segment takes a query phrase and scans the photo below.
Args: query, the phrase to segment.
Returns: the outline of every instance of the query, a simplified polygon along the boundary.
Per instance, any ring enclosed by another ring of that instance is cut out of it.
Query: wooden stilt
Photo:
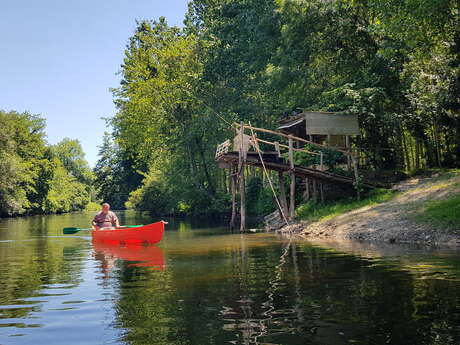
[[[354,155],[352,155],[351,158],[352,158],[353,170],[354,170],[355,186],[357,194],[357,199],[359,202],[360,198],[360,186],[358,170],[356,159]]]
[[[241,232],[245,230],[246,218],[245,197],[245,178],[244,167],[241,171],[240,178],[240,213],[241,217],[240,230]]]
[[[280,147],[279,142],[275,141],[277,142],[274,142],[275,149],[278,154],[278,157],[281,157]]]
[[[241,123],[240,130],[240,137],[239,160],[239,164],[238,169],[239,173],[240,205],[240,217],[241,215],[240,230],[241,232],[245,230],[245,220],[246,216],[245,203],[245,161],[244,157],[245,155],[243,146],[244,134],[244,128],[243,123]]]
[[[234,166],[233,164],[230,170],[231,178],[231,185],[232,205],[232,211],[230,223],[230,228],[233,230],[235,228],[236,210],[236,191],[237,179],[236,170]]]
[[[295,182],[296,184],[295,178],[294,167],[293,146],[293,142],[292,138],[289,138],[289,151],[290,173],[290,177],[291,181],[290,186],[290,210],[289,214],[292,221],[295,217]]]
[[[350,171],[351,171],[351,163],[350,154],[347,154],[347,170]],[[348,152],[351,152],[350,149],[349,137],[348,134],[345,138],[346,140],[346,148]]]
[[[318,200],[317,182],[316,180],[317,179],[313,179],[313,198],[315,202]]]
[[[324,192],[323,183],[320,183],[320,194],[321,202],[324,203]]]
[[[285,178],[283,173],[282,172],[278,172],[279,179],[280,197],[280,203],[282,208],[285,216],[288,216],[289,212],[288,213],[288,208],[286,196],[285,185]]]
[[[309,180],[310,179],[306,178],[304,179],[305,189],[302,197],[304,201],[308,201],[310,199],[310,195]]]

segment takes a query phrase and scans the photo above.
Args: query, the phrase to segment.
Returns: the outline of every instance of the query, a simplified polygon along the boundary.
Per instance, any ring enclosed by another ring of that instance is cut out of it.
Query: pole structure
[[[290,176],[291,180],[290,187],[290,212],[289,212],[291,221],[292,220],[294,220],[295,216],[295,178],[294,167],[293,146],[293,141],[291,137],[289,137],[289,152],[290,172]]]
[[[359,202],[360,198],[360,184],[358,170],[356,159],[356,158],[352,153],[351,157],[354,173],[355,182],[355,186],[357,194],[357,199]]]
[[[240,136],[239,159],[239,165],[238,170],[239,168],[240,192],[240,214],[241,218],[240,227],[240,232],[243,232],[245,229],[246,218],[245,199],[245,176],[244,172],[245,168],[244,151],[244,129],[243,122],[241,122],[240,131],[239,136]]]
[[[237,178],[237,174],[236,167],[232,164],[231,169],[230,167],[231,179],[231,184],[232,204],[232,211],[230,223],[230,228],[233,230],[235,228],[236,210],[236,196]]]

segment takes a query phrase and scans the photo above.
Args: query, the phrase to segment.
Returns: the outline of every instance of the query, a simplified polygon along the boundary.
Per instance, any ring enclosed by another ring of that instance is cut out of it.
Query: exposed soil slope
[[[280,232],[290,232],[306,238],[339,238],[408,243],[442,243],[454,245],[460,245],[460,223],[457,229],[441,229],[429,224],[421,223],[415,220],[415,214],[423,211],[427,201],[445,199],[452,195],[460,193],[460,174],[453,177],[437,176],[430,178],[412,178],[393,187],[401,193],[390,201],[374,206],[369,206],[354,210],[327,220],[310,223],[302,222],[281,229]]]

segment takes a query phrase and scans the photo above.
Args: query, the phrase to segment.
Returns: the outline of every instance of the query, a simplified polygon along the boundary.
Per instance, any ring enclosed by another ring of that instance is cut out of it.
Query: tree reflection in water
[[[411,271],[400,270],[394,262],[360,257],[309,245],[308,243],[251,241],[246,235],[233,235],[232,240],[218,244],[215,237],[194,242],[187,238],[189,249],[178,246],[168,249],[168,266],[166,270],[157,272],[138,267],[126,267],[120,271],[120,297],[117,303],[117,326],[124,330],[123,340],[130,344],[331,344],[457,344],[460,339],[458,281],[421,279]]]

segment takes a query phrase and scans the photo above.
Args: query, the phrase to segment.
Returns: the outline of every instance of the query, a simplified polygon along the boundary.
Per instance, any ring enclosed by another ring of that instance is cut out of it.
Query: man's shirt
[[[100,212],[96,214],[93,220],[93,222],[95,222],[97,226],[102,227],[110,227],[115,226],[118,219],[116,215],[112,211],[108,211],[108,213],[103,213],[105,212],[101,211]]]

